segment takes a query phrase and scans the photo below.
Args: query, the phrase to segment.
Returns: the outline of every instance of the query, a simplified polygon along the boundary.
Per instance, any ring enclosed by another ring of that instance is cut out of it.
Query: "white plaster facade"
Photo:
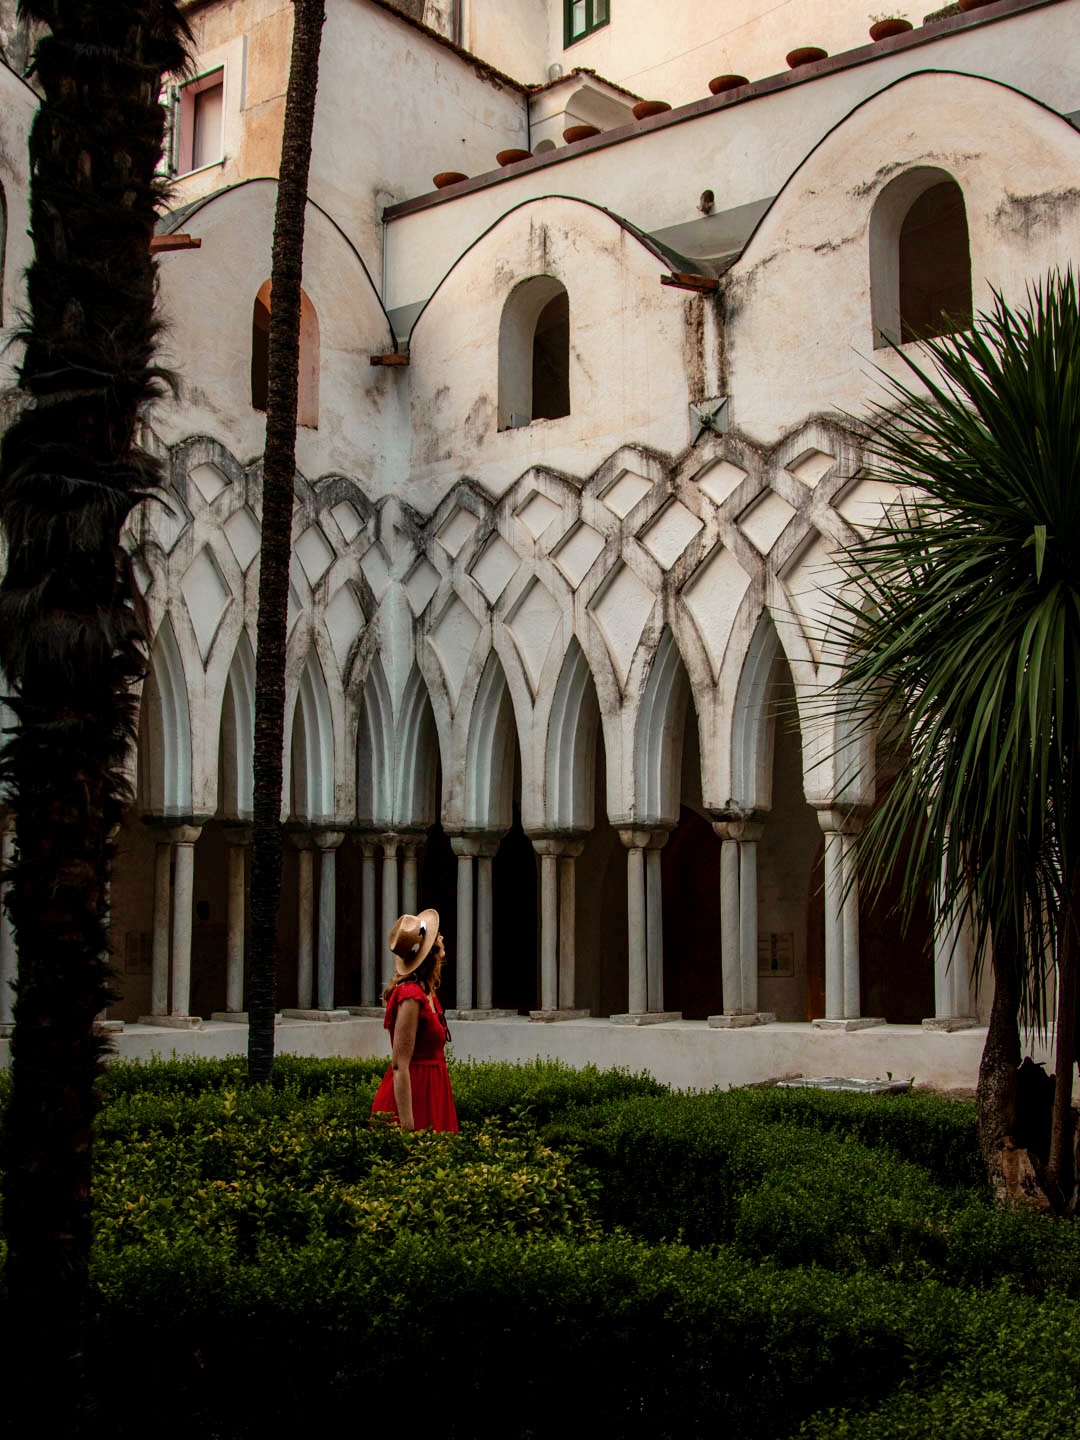
[[[960,949],[954,962],[842,891],[858,826],[875,799],[875,757],[846,744],[819,699],[837,672],[829,629],[841,576],[832,553],[890,499],[860,478],[859,416],[902,361],[874,341],[908,196],[948,178],[964,196],[974,306],[1069,261],[1080,237],[1080,0],[1005,0],[871,47],[853,5],[673,4],[612,0],[608,26],[566,49],[561,0],[427,4],[329,0],[312,165],[303,286],[316,321],[304,363],[317,380],[318,425],[300,428],[289,658],[286,816],[292,824],[278,973],[281,1005],[315,1025],[373,1006],[386,962],[381,938],[399,909],[439,904],[455,955],[445,998],[466,1015],[469,1053],[550,1053],[658,1068],[681,1084],[729,1083],[784,1071],[889,1069],[945,1084],[974,1080],[975,1036],[926,1033],[977,1016]],[[168,503],[147,505],[130,539],[155,634],[140,735],[137,806],[123,832],[113,903],[126,1047],[240,1013],[263,417],[251,404],[252,306],[268,274],[290,7],[281,0],[214,0],[189,6],[200,47],[192,75],[224,71],[220,162],[176,179],[176,208],[163,227],[203,242],[161,256],[166,357],[183,380],[179,401],[158,406],[146,438],[168,465]],[[27,252],[25,150],[33,92],[1,66],[0,172],[7,208],[4,320],[15,314]],[[565,295],[564,414],[531,420],[500,394],[539,364],[529,328],[551,298]],[[601,133],[498,168],[495,154],[590,113]],[[783,70],[785,46],[854,47],[808,70]],[[627,108],[641,92],[677,102],[677,109],[637,123]],[[340,1047],[356,1054],[379,1038],[366,1024],[333,1026]],[[758,83],[704,100],[708,76],[730,68]],[[429,177],[451,169],[471,178],[435,192]]]

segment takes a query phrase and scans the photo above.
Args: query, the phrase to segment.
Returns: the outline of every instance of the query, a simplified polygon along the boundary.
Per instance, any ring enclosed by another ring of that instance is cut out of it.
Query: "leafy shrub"
[[[452,1062],[451,1075],[459,1118],[478,1120],[493,1116],[526,1118],[539,1126],[564,1112],[606,1103],[621,1102],[636,1096],[656,1096],[669,1093],[668,1087],[646,1072],[632,1073],[622,1069],[602,1070],[592,1065],[577,1069],[557,1060],[536,1060],[520,1064],[481,1062]]]

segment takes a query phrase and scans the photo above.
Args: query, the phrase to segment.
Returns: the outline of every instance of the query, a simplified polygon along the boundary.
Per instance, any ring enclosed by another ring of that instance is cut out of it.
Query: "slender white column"
[[[183,825],[175,830],[174,891],[172,925],[172,972],[171,1015],[186,1016],[190,1014],[192,923],[194,891],[194,847],[200,833],[199,825]]]
[[[477,844],[476,929],[476,956],[477,1008],[490,1010],[493,1006],[493,859],[498,850],[498,837],[490,836]]]
[[[628,852],[627,869],[628,899],[627,903],[629,968],[628,983],[628,1013],[632,1015],[648,1013],[648,987],[644,850],[650,838],[649,831],[619,831],[620,837]]]
[[[739,862],[739,941],[741,961],[741,981],[742,1001],[747,1013],[757,1013],[759,1008],[758,993],[758,912],[757,889],[757,833],[759,827],[754,826],[754,838],[745,837],[740,841]],[[751,826],[745,826],[744,831],[750,831]]]
[[[730,1015],[746,1013],[743,990],[743,967],[741,961],[740,861],[740,845],[737,839],[723,838],[721,853],[721,928],[723,1012]]]
[[[843,993],[844,1019],[857,1019],[861,1013],[859,940],[859,898],[854,833],[846,832],[841,835],[841,855],[843,894],[842,899],[843,965]]]
[[[382,880],[382,932],[377,952],[385,962],[388,953],[388,938],[400,913],[399,906],[398,854],[400,841],[398,835],[387,834],[382,837],[383,855]]]
[[[229,827],[225,832],[228,851],[227,930],[226,965],[226,1012],[236,1014],[244,1010],[244,951],[245,947],[246,849],[250,841],[250,829]]]
[[[843,882],[842,873],[842,836],[834,830],[825,830],[824,871],[826,1018],[832,1020],[845,1019],[844,992],[844,937],[841,898]]]
[[[343,831],[320,831],[315,836],[320,855],[319,908],[318,915],[318,958],[317,1005],[320,1010],[334,1010],[336,942],[336,850],[344,838]]]
[[[14,933],[6,907],[2,902],[3,891],[0,891],[0,1027],[10,1027],[14,1017],[14,994],[12,987],[16,979],[17,961]],[[14,833],[7,828],[3,834],[0,855],[4,872],[8,870],[14,860]]]
[[[540,855],[541,877],[541,983],[540,1008],[544,1011],[554,1011],[558,1005],[558,855],[545,851]]]
[[[170,936],[170,918],[173,848],[172,839],[158,840],[156,847],[151,972],[151,1017],[168,1015]]]
[[[404,913],[416,913],[418,904],[418,884],[417,861],[419,842],[408,841],[403,844],[402,887],[402,908]]]
[[[935,1018],[941,1020],[971,1019],[977,1009],[972,995],[971,978],[974,945],[971,927],[966,918],[962,923],[954,916],[948,926],[935,932],[934,950]]]
[[[372,1006],[376,1004],[377,977],[377,920],[376,901],[375,844],[365,840],[362,844],[361,942],[361,1005]]]
[[[314,865],[313,844],[311,836],[305,832],[292,835],[293,843],[298,847],[298,946],[297,969],[297,1007],[302,1010],[312,1009],[314,960],[313,947],[314,900]]]
[[[581,851],[582,846],[574,846],[571,852],[558,858],[559,897],[558,986],[558,1005],[564,1009],[574,1009],[576,1001],[576,959],[575,936],[576,910],[576,857]]]
[[[646,943],[647,965],[647,1007],[649,1011],[663,1011],[663,939],[662,916],[662,881],[660,848],[667,837],[666,832],[659,832],[659,845],[655,833],[645,854],[646,876]]]
[[[457,931],[456,1004],[458,1009],[470,1011],[473,1007],[473,980],[474,900],[473,847],[469,837],[453,837],[451,844],[457,856]]]

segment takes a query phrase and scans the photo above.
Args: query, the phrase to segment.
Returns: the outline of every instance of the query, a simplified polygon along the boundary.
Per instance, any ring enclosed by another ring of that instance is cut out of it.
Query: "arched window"
[[[564,286],[549,274],[530,278],[515,287],[504,307],[500,330],[499,355],[499,430],[527,425],[536,420],[561,418],[570,414],[569,355],[570,323],[569,300]]]
[[[913,341],[951,333],[970,326],[973,312],[969,238],[963,194],[955,180],[941,169],[920,166],[901,175],[884,188],[875,205],[870,230],[871,296],[875,346]]]
[[[299,425],[315,429],[318,425],[320,354],[319,324],[316,311],[306,294],[301,290],[301,301],[297,420]],[[252,319],[251,360],[251,400],[254,410],[266,411],[268,396],[268,349],[271,300],[271,281],[267,280],[259,290],[254,303]]]

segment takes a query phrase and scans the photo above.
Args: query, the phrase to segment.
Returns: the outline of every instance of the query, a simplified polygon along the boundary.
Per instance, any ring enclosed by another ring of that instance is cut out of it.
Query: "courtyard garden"
[[[102,1433],[235,1439],[338,1426],[383,1429],[393,1412],[447,1436],[509,1440],[602,1433],[609,1437],[994,1437],[1038,1440],[1072,1432],[1080,1403],[1080,1232],[1072,1222],[994,1208],[982,1180],[971,1104],[922,1094],[882,1097],[765,1088],[704,1094],[673,1094],[650,1077],[541,1064],[453,1066],[463,1134],[404,1133],[368,1119],[382,1063],[278,1058],[272,1087],[247,1088],[242,1060],[109,1066],[96,1148],[91,1365],[107,1414]]]

